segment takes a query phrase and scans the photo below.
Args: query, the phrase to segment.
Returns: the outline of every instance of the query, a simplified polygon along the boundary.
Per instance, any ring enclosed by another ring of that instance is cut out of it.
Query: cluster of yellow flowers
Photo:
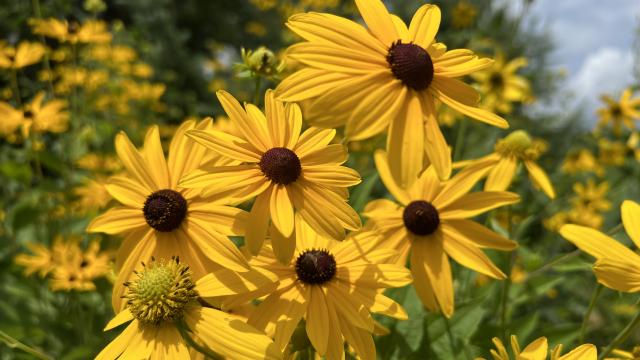
[[[50,275],[50,288],[54,291],[66,290],[87,291],[95,290],[94,279],[106,276],[110,270],[110,265],[112,255],[108,252],[100,251],[99,241],[92,241],[84,252],[80,246],[80,238],[74,237],[64,238],[58,235],[50,248],[38,243],[29,243],[27,246],[33,255],[21,254],[15,258],[15,262],[25,268],[25,275],[30,275],[36,273],[43,278]]]

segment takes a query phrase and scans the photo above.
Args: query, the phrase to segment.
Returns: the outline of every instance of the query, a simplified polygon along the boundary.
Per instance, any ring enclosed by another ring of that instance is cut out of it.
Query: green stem
[[[191,336],[186,325],[183,321],[176,322],[176,324],[179,331],[182,337],[189,346],[192,347],[199,352],[204,355],[205,359],[223,360],[222,356],[216,353],[210,349],[197,343]]]
[[[580,331],[579,343],[584,343],[588,322],[599,296],[603,289],[602,285],[598,283],[595,288],[592,295],[587,311],[585,315],[581,326]]]
[[[577,249],[569,253],[562,255],[559,257],[544,265],[537,269],[532,271],[527,275],[526,280],[534,277],[547,271],[556,265],[571,259],[579,255],[581,250]]]
[[[253,101],[254,105],[259,106],[260,94],[261,85],[262,79],[259,75],[256,75],[255,82],[254,97]]]
[[[12,91],[16,101],[17,105],[20,107],[22,106],[21,97],[19,86],[17,73],[17,69],[13,69],[11,73],[11,81]]]
[[[454,151],[454,155],[453,159],[456,161],[460,161],[463,154],[464,140],[466,135],[467,123],[466,119],[462,118],[459,122],[458,131],[456,137],[456,139]]]
[[[446,330],[450,345],[452,354],[454,357],[456,354],[456,348],[455,341],[448,318],[445,316],[443,316],[444,321]]]
[[[614,339],[605,349],[598,357],[598,360],[602,360],[611,353],[614,348],[618,347],[621,343],[625,341],[640,322],[640,311],[635,316],[627,325]]]
[[[509,293],[511,285],[511,275],[513,264],[515,260],[515,252],[512,252],[506,255],[508,256],[507,260],[506,277],[503,283],[503,288],[500,305],[500,328],[504,334],[505,341],[507,341],[509,336],[506,325],[507,319],[508,307]],[[507,206],[507,230],[511,238],[512,232],[512,211],[511,206]]]
[[[0,330],[0,341],[4,342],[8,347],[21,350],[39,359],[46,360],[53,360],[53,358],[40,351],[28,346],[24,344]]]

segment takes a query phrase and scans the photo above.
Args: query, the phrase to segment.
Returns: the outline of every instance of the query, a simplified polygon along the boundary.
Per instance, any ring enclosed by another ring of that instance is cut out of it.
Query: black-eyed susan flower
[[[79,246],[77,239],[69,239],[64,255],[57,251],[56,263],[51,275],[50,288],[54,291],[68,291],[72,290],[79,291],[92,291],[96,288],[93,281],[97,278],[105,276],[111,269],[110,265],[112,258],[111,252],[100,251],[100,246],[98,241],[91,242],[88,248],[84,252]]]
[[[436,121],[435,99],[439,100],[453,109],[473,118],[503,128],[508,127],[507,121],[496,115],[476,107],[479,99],[477,91],[457,78],[491,66],[493,60],[477,57],[471,50],[459,49],[448,51],[444,44],[435,42],[441,18],[439,7],[425,4],[417,10],[408,28],[398,17],[390,14],[381,0],[355,0],[356,4],[367,26],[333,15],[321,13],[296,14],[288,20],[287,27],[307,41],[288,48],[288,57],[303,64],[303,68],[283,80],[277,89],[278,96],[286,101],[312,100],[305,112],[307,119],[317,126],[331,127],[345,125],[345,134],[349,141],[362,140],[388,130],[387,145],[392,173],[402,187],[410,185],[424,167],[424,153],[442,180],[448,178],[451,171],[450,151]]]
[[[505,114],[510,114],[513,109],[513,103],[518,102],[525,102],[531,100],[531,93],[529,81],[525,78],[516,72],[521,68],[527,66],[527,60],[524,56],[508,60],[502,51],[496,51],[494,64],[490,68],[472,73],[471,77],[478,83],[480,92],[483,96],[482,101],[482,107],[489,111]]]
[[[70,21],[51,18],[45,19],[30,19],[29,22],[32,27],[34,34],[43,35],[47,37],[56,39],[61,42],[67,42],[72,44],[79,43],[103,43],[110,42],[112,38],[111,34],[108,30],[107,25],[104,21],[96,20],[89,20],[81,24],[74,20]]]
[[[586,183],[577,182],[572,186],[575,194],[570,200],[573,206],[577,208],[588,208],[595,211],[602,212],[608,211],[611,207],[611,203],[607,198],[609,190],[609,184],[607,181],[603,181],[598,184],[597,185],[593,179],[588,179]]]
[[[564,226],[559,230],[562,236],[583,251],[596,258],[596,262],[594,266],[594,271],[598,281],[607,287],[620,291],[629,292],[635,292],[640,291],[640,256],[616,240],[599,231],[587,227],[569,224]],[[636,246],[640,248],[640,205],[627,199],[621,206],[622,223],[628,235]]]
[[[30,242],[25,245],[32,254],[18,254],[13,261],[24,268],[24,273],[27,277],[35,273],[42,277],[46,276],[55,268],[55,264],[52,251],[46,246],[42,244],[34,242]]]
[[[625,143],[621,141],[610,141],[604,138],[598,139],[598,159],[599,163],[603,165],[616,166],[623,166],[625,163],[627,154],[629,153],[629,149]]]
[[[474,22],[477,16],[478,11],[476,7],[472,4],[465,0],[461,0],[456,3],[452,10],[452,23],[455,28],[462,29],[470,27]]]
[[[318,354],[331,360],[344,358],[344,340],[353,347],[360,358],[368,360],[377,358],[371,334],[376,326],[370,313],[379,313],[405,320],[407,315],[399,304],[382,294],[385,288],[403,286],[411,282],[410,272],[402,266],[390,264],[388,260],[396,255],[395,250],[381,247],[379,235],[374,232],[359,232],[340,242],[326,238],[316,233],[300,216],[296,214],[296,246],[294,258],[287,264],[280,263],[274,256],[270,245],[264,246],[259,255],[250,260],[253,267],[272,273],[280,279],[277,285],[251,315],[247,323],[274,335],[276,345],[284,351],[298,323],[304,318],[306,322],[306,334]]]
[[[104,208],[112,198],[106,188],[107,181],[103,179],[89,179],[82,185],[74,188],[73,193],[77,198],[72,205],[75,210],[84,213]]]
[[[581,345],[562,356],[563,346],[558,343],[549,353],[547,337],[541,337],[533,341],[522,350],[516,336],[512,335],[510,339],[512,351],[514,356],[513,359],[520,360],[520,359],[535,360],[597,360],[597,348],[591,344],[585,344]],[[494,360],[508,360],[512,359],[506,349],[502,341],[495,336],[492,340],[496,348],[491,350],[490,352]]]
[[[187,341],[199,344],[209,355],[214,354],[231,359],[253,360],[264,359],[281,359],[282,355],[267,336],[232,315],[200,303],[199,297],[213,297],[237,294],[239,287],[251,291],[253,287],[244,287],[250,283],[238,282],[232,271],[224,269],[196,280],[187,264],[180,262],[176,257],[169,260],[153,260],[142,269],[126,286],[127,290],[124,295],[126,306],[105,326],[105,331],[129,323],[119,335],[97,355],[96,359],[192,359]]]
[[[409,189],[402,188],[391,176],[387,157],[383,150],[375,153],[376,165],[382,180],[397,202],[385,199],[373,200],[366,207],[362,215],[370,219],[367,225],[381,231],[385,240],[384,245],[400,251],[401,255],[399,262],[404,264],[410,252],[411,271],[414,278],[414,286],[424,305],[432,311],[440,309],[445,316],[450,317],[454,311],[454,292],[449,257],[466,267],[496,279],[505,279],[505,274],[482,252],[483,247],[506,251],[516,248],[517,244],[475,222],[467,219],[493,209],[519,201],[518,195],[510,192],[468,192],[486,172],[478,169],[468,168],[454,176],[451,180],[444,182],[440,181],[432,167],[425,170]]]
[[[20,127],[23,123],[24,118],[23,113],[20,109],[16,109],[9,103],[0,101],[0,117],[3,119],[0,123],[0,134],[6,137],[13,135]]]
[[[214,130],[190,130],[187,135],[202,145],[224,156],[243,163],[235,166],[213,166],[205,167],[186,176],[180,184],[190,188],[201,188],[204,195],[228,193],[239,199],[256,198],[250,211],[245,239],[251,254],[258,254],[271,223],[271,238],[277,257],[286,263],[292,255],[295,247],[295,241],[292,237],[294,230],[294,212],[299,213],[314,229],[335,239],[344,239],[345,229],[356,230],[361,226],[360,218],[347,202],[347,187],[358,184],[361,180],[357,172],[341,165],[347,160],[347,153],[343,144],[329,144],[335,136],[335,130],[311,127],[301,134],[302,118],[299,106],[293,103],[285,104],[276,100],[272,92],[268,90],[265,96],[266,114],[252,104],[245,104],[244,109],[234,97],[223,91],[218,91],[218,98],[229,117],[241,134],[237,136]]]
[[[508,189],[512,182],[516,173],[520,161],[523,164],[527,171],[531,180],[538,187],[550,198],[555,198],[555,192],[552,184],[547,174],[536,162],[540,155],[545,151],[547,147],[546,143],[541,140],[533,139],[524,130],[518,130],[511,133],[504,138],[498,141],[495,146],[495,152],[487,156],[471,162],[478,171],[483,171],[490,168],[484,189],[487,191],[503,191]]]
[[[197,277],[208,273],[213,262],[225,267],[239,271],[249,271],[249,266],[245,258],[228,236],[244,234],[247,214],[241,210],[227,205],[224,197],[203,197],[198,190],[181,188],[178,184],[182,176],[206,162],[209,157],[205,148],[196,145],[186,137],[185,132],[192,129],[206,129],[212,125],[210,120],[197,124],[193,121],[187,121],[177,130],[171,143],[167,160],[161,146],[158,126],[153,126],[147,132],[143,149],[137,150],[124,133],[117,134],[115,142],[116,152],[127,171],[126,175],[112,176],[106,186],[107,190],[121,205],[113,208],[93,220],[86,229],[91,232],[126,235],[116,257],[116,267],[120,272],[114,288],[114,303],[118,302],[124,290],[122,286],[140,261],[153,255],[166,258],[175,255],[189,263]]]
[[[633,93],[632,89],[628,88],[623,91],[619,100],[616,100],[608,95],[603,95],[601,98],[605,105],[603,108],[598,109],[599,120],[598,125],[599,128],[605,127],[611,125],[615,134],[620,134],[623,126],[632,129],[636,128],[634,120],[640,120],[640,97],[632,98]]]
[[[45,54],[46,48],[42,44],[34,42],[29,42],[25,41],[21,42],[15,47],[9,46],[4,42],[0,40],[0,68],[11,69],[20,69],[39,62]]]
[[[29,103],[24,105],[22,113],[22,128],[23,136],[27,137],[32,133],[44,133],[48,132],[55,133],[60,133],[66,131],[68,127],[69,117],[69,113],[67,110],[67,101],[60,99],[52,99],[48,101],[44,100],[45,96],[45,92],[39,92]]]
[[[590,150],[584,148],[568,153],[561,166],[562,171],[569,174],[576,174],[582,172],[592,172],[602,176],[604,170]]]

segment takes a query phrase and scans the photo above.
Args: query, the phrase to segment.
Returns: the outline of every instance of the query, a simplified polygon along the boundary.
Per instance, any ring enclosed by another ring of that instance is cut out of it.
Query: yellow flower
[[[111,258],[110,253],[103,252],[99,252],[100,247],[98,241],[93,241],[84,254],[80,248],[78,238],[72,237],[66,241],[65,245],[58,245],[59,247],[54,258],[55,262],[55,267],[52,272],[52,277],[50,282],[50,286],[53,291],[63,290],[90,291],[95,290],[94,279],[106,275],[110,269],[109,265]],[[65,250],[62,252],[60,247]]]
[[[553,360],[597,360],[597,348],[591,344],[584,344],[574,349],[565,355],[561,355],[563,346],[561,344],[557,345],[552,349],[549,355],[548,344],[546,337],[540,337],[521,350],[517,337],[513,334],[510,339],[512,350],[514,355],[513,359],[524,360],[544,360],[548,359]],[[496,348],[490,351],[494,360],[509,360],[511,359],[503,343],[499,338],[495,337],[492,340]],[[482,357],[476,360],[484,360]]]
[[[68,126],[70,112],[66,111],[67,104],[66,100],[54,99],[44,102],[44,92],[40,92],[32,99],[30,103],[26,104],[23,109],[23,120],[22,124],[23,130],[23,136],[28,137],[31,132],[36,133],[43,133],[47,132],[58,133],[66,131]]]
[[[379,150],[375,155],[376,165],[381,178],[389,191],[399,203],[384,199],[375,200],[367,204],[363,216],[368,218],[372,226],[382,232],[385,239],[385,246],[398,250],[401,255],[398,262],[404,264],[410,251],[411,270],[414,278],[414,286],[424,305],[433,312],[439,309],[449,318],[454,312],[454,301],[453,284],[449,256],[464,266],[496,279],[505,279],[504,275],[480,249],[489,248],[506,251],[516,248],[517,244],[475,222],[467,219],[493,209],[519,201],[518,195],[510,192],[486,192],[468,193],[478,180],[486,174],[486,170],[480,171],[472,166],[459,173],[447,182],[440,182],[433,167],[429,167],[411,187],[407,189],[400,187],[391,176],[387,157],[385,153]]]
[[[601,164],[615,166],[622,166],[625,164],[626,156],[628,149],[625,143],[620,141],[610,141],[603,138],[598,141],[598,159]]]
[[[106,187],[108,192],[122,205],[113,208],[96,218],[89,224],[87,231],[126,235],[116,257],[116,268],[119,272],[112,299],[116,311],[121,309],[121,296],[124,291],[123,284],[132,273],[136,265],[153,255],[166,258],[175,255],[188,262],[197,276],[207,274],[215,263],[237,271],[249,271],[249,266],[244,256],[227,236],[232,235],[243,235],[245,230],[246,212],[239,209],[224,205],[225,197],[202,197],[198,191],[183,188],[177,184],[183,175],[198,167],[208,159],[205,148],[197,146],[184,135],[190,129],[205,130],[211,126],[211,121],[204,121],[198,124],[194,121],[187,121],[177,130],[171,143],[167,160],[161,146],[158,126],[153,126],[147,131],[143,149],[137,150],[123,131],[116,136],[115,145],[118,155],[128,174],[111,177]]]
[[[640,346],[634,346],[634,348],[630,351],[625,351],[620,349],[616,349],[612,351],[612,355],[614,355],[614,357],[608,357],[604,359],[607,360],[636,360],[640,359]],[[634,312],[636,311],[634,308]]]
[[[593,179],[588,179],[586,184],[580,183],[576,183],[573,185],[573,189],[577,196],[572,197],[571,202],[576,208],[588,208],[595,211],[607,211],[611,208],[611,203],[606,197],[609,190],[609,185],[607,181],[604,181],[596,185]]]
[[[73,205],[79,212],[86,212],[100,209],[107,205],[112,198],[106,188],[106,181],[101,179],[95,180],[89,179],[84,185],[77,187],[73,190],[74,195],[78,198]]]
[[[105,155],[94,153],[88,153],[76,161],[76,164],[79,168],[98,172],[114,173],[112,172],[118,171],[123,167],[118,161],[116,157],[109,155]]]
[[[403,286],[411,282],[410,272],[402,266],[389,264],[387,260],[396,255],[395,250],[381,247],[379,235],[374,232],[363,232],[353,235],[340,242],[320,236],[298,215],[296,219],[296,248],[294,257],[288,264],[281,264],[275,258],[269,245],[265,246],[257,257],[252,259],[251,264],[256,268],[271,272],[279,278],[277,288],[270,290],[268,295],[249,317],[248,323],[275,335],[275,342],[281,351],[285,349],[297,325],[303,317],[306,321],[306,333],[317,354],[330,360],[343,359],[344,353],[343,339],[352,346],[361,359],[376,360],[376,351],[371,334],[374,330],[375,322],[370,312],[376,312],[401,319],[407,319],[407,315],[400,305],[381,293],[386,288]]]
[[[23,113],[20,109],[15,109],[12,105],[6,102],[0,102],[0,117],[3,121],[0,121],[0,134],[8,137],[14,134],[17,129],[24,123],[24,118]]]
[[[19,69],[39,62],[45,54],[46,49],[43,45],[39,43],[23,41],[15,47],[8,46],[5,42],[0,41],[0,68],[13,69]]]
[[[594,269],[598,281],[607,287],[624,292],[635,292],[640,290],[640,256],[636,253],[614,239],[596,230],[586,227],[574,225],[565,225],[560,230],[561,235],[582,250],[596,258]],[[621,206],[622,223],[628,235],[636,246],[640,247],[640,205],[627,199]]]
[[[122,332],[97,355],[96,360],[119,359],[192,359],[183,334],[187,334],[197,343],[209,351],[227,358],[246,360],[261,359],[281,359],[282,355],[268,337],[235,317],[217,309],[200,305],[199,297],[226,296],[253,289],[249,283],[238,282],[232,271],[224,269],[198,279],[192,275],[189,266],[175,258],[169,260],[153,260],[146,266],[127,284],[126,305],[105,327],[105,331],[129,322]]]
[[[529,81],[525,78],[515,73],[521,68],[527,66],[527,58],[520,57],[507,61],[504,54],[500,51],[496,51],[494,64],[490,68],[470,74],[472,78],[479,83],[479,88],[482,95],[483,93],[482,105],[486,110],[506,114],[512,113],[512,103],[517,102],[525,102],[531,98],[531,93]]]
[[[267,28],[261,23],[257,21],[249,21],[245,26],[245,31],[249,34],[256,35],[254,36],[262,37],[266,35],[267,33]]]
[[[559,212],[555,214],[550,218],[543,221],[544,226],[551,231],[559,231],[562,226],[566,224],[573,224],[585,226],[597,229],[602,227],[604,220],[603,216],[591,208],[581,206],[577,206],[570,209],[570,210],[563,212]]]
[[[392,174],[401,186],[409,186],[424,168],[425,154],[441,179],[449,178],[451,170],[450,150],[436,120],[435,99],[455,110],[480,121],[506,129],[509,125],[503,118],[477,107],[479,96],[474,88],[456,79],[491,66],[493,61],[485,58],[479,59],[471,50],[459,49],[448,51],[444,44],[435,42],[441,18],[440,9],[434,5],[424,5],[417,10],[408,28],[400,18],[390,14],[381,0],[355,0],[356,4],[367,26],[333,15],[320,13],[308,13],[293,15],[286,24],[289,28],[307,41],[288,48],[288,56],[304,65],[302,69],[283,80],[277,88],[278,96],[287,101],[313,100],[305,111],[309,120],[315,125],[325,127],[345,126],[345,134],[349,141],[358,141],[388,131],[387,146]]]
[[[460,0],[454,7],[452,11],[452,22],[454,27],[460,29],[467,28],[471,26],[474,22],[477,16],[477,11],[476,7],[465,0]]]
[[[34,255],[21,254],[17,255],[14,260],[16,264],[25,267],[24,272],[27,277],[36,272],[42,277],[46,277],[54,268],[55,264],[53,259],[53,255],[49,248],[39,243],[31,242],[26,245],[27,247]]]
[[[215,130],[201,131],[189,131],[188,135],[200,144],[224,156],[245,163],[233,166],[209,166],[187,175],[180,185],[192,188],[202,188],[205,195],[228,193],[239,199],[256,198],[249,215],[245,240],[252,255],[258,253],[265,238],[271,220],[271,233],[274,250],[281,261],[287,263],[295,250],[294,227],[294,212],[298,212],[315,230],[335,239],[344,239],[345,229],[356,230],[361,226],[360,218],[347,202],[348,193],[347,188],[361,182],[358,172],[340,165],[346,161],[347,153],[343,144],[329,144],[335,135],[335,130],[311,127],[301,134],[302,116],[298,104],[277,102],[270,90],[265,94],[266,115],[253,104],[245,104],[244,110],[234,97],[223,91],[216,93],[228,116],[243,136],[236,136]]]
[[[630,129],[634,129],[635,127],[634,120],[640,120],[640,109],[637,107],[640,106],[640,97],[631,99],[633,92],[631,88],[628,88],[623,91],[619,100],[617,101],[608,95],[603,95],[600,99],[605,103],[605,107],[598,109],[599,120],[598,127],[601,128],[611,125],[615,134],[620,134],[623,125]]]
[[[489,172],[486,182],[484,187],[485,191],[503,191],[508,189],[514,178],[518,166],[518,162],[522,162],[527,170],[530,178],[537,187],[541,188],[544,193],[552,199],[555,198],[555,192],[552,184],[545,171],[535,163],[538,158],[546,149],[547,145],[542,140],[532,139],[524,130],[517,130],[497,142],[495,146],[495,152],[489,155],[474,161],[471,161],[471,165],[478,171]]]
[[[68,22],[67,20],[61,20],[52,18],[46,19],[30,19],[29,22],[33,29],[34,34],[39,34],[47,37],[54,38],[62,42],[68,42],[73,44],[78,43],[101,43],[110,42],[112,37],[108,30],[105,22],[98,20],[89,20],[81,24],[75,21]]]
[[[563,172],[571,174],[575,174],[581,172],[593,172],[600,176],[604,173],[602,168],[590,150],[586,149],[582,149],[568,154],[563,163],[561,168]]]

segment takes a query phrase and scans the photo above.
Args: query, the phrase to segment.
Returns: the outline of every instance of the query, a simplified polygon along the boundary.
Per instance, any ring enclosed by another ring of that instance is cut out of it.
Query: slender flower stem
[[[503,283],[503,288],[500,305],[500,328],[504,333],[505,341],[507,341],[508,336],[507,325],[506,327],[507,318],[509,295],[511,284],[511,275],[513,264],[515,260],[515,252],[510,252],[512,253],[507,254],[508,258],[507,261],[506,278]],[[507,230],[510,237],[513,233],[512,228],[512,211],[511,206],[507,206]]]
[[[253,101],[254,105],[259,106],[260,95],[260,91],[261,87],[262,77],[258,75],[256,75],[255,80],[254,98]]]
[[[584,343],[588,322],[599,296],[603,290],[603,286],[598,283],[595,288],[592,295],[586,314],[584,316],[580,331],[579,343]]]
[[[620,345],[620,344],[626,340],[633,331],[640,323],[640,311],[635,316],[627,325],[613,340],[598,357],[598,360],[602,360],[611,353],[613,349]]]
[[[456,161],[460,161],[463,154],[464,140],[466,135],[467,123],[466,119],[462,118],[459,122],[458,132],[457,132],[453,159]]]
[[[19,349],[39,359],[44,360],[53,360],[53,358],[38,350],[28,346],[24,344],[0,330],[0,341],[4,342],[9,348]]]
[[[21,107],[22,105],[20,90],[19,86],[18,79],[17,69],[12,69],[11,76],[11,81],[12,91],[16,101],[17,105]]]
[[[214,352],[210,349],[197,343],[190,335],[186,325],[182,321],[178,321],[176,324],[179,331],[182,337],[188,345],[192,347],[199,352],[204,355],[206,360],[207,359],[221,360],[224,358],[222,356]]]

